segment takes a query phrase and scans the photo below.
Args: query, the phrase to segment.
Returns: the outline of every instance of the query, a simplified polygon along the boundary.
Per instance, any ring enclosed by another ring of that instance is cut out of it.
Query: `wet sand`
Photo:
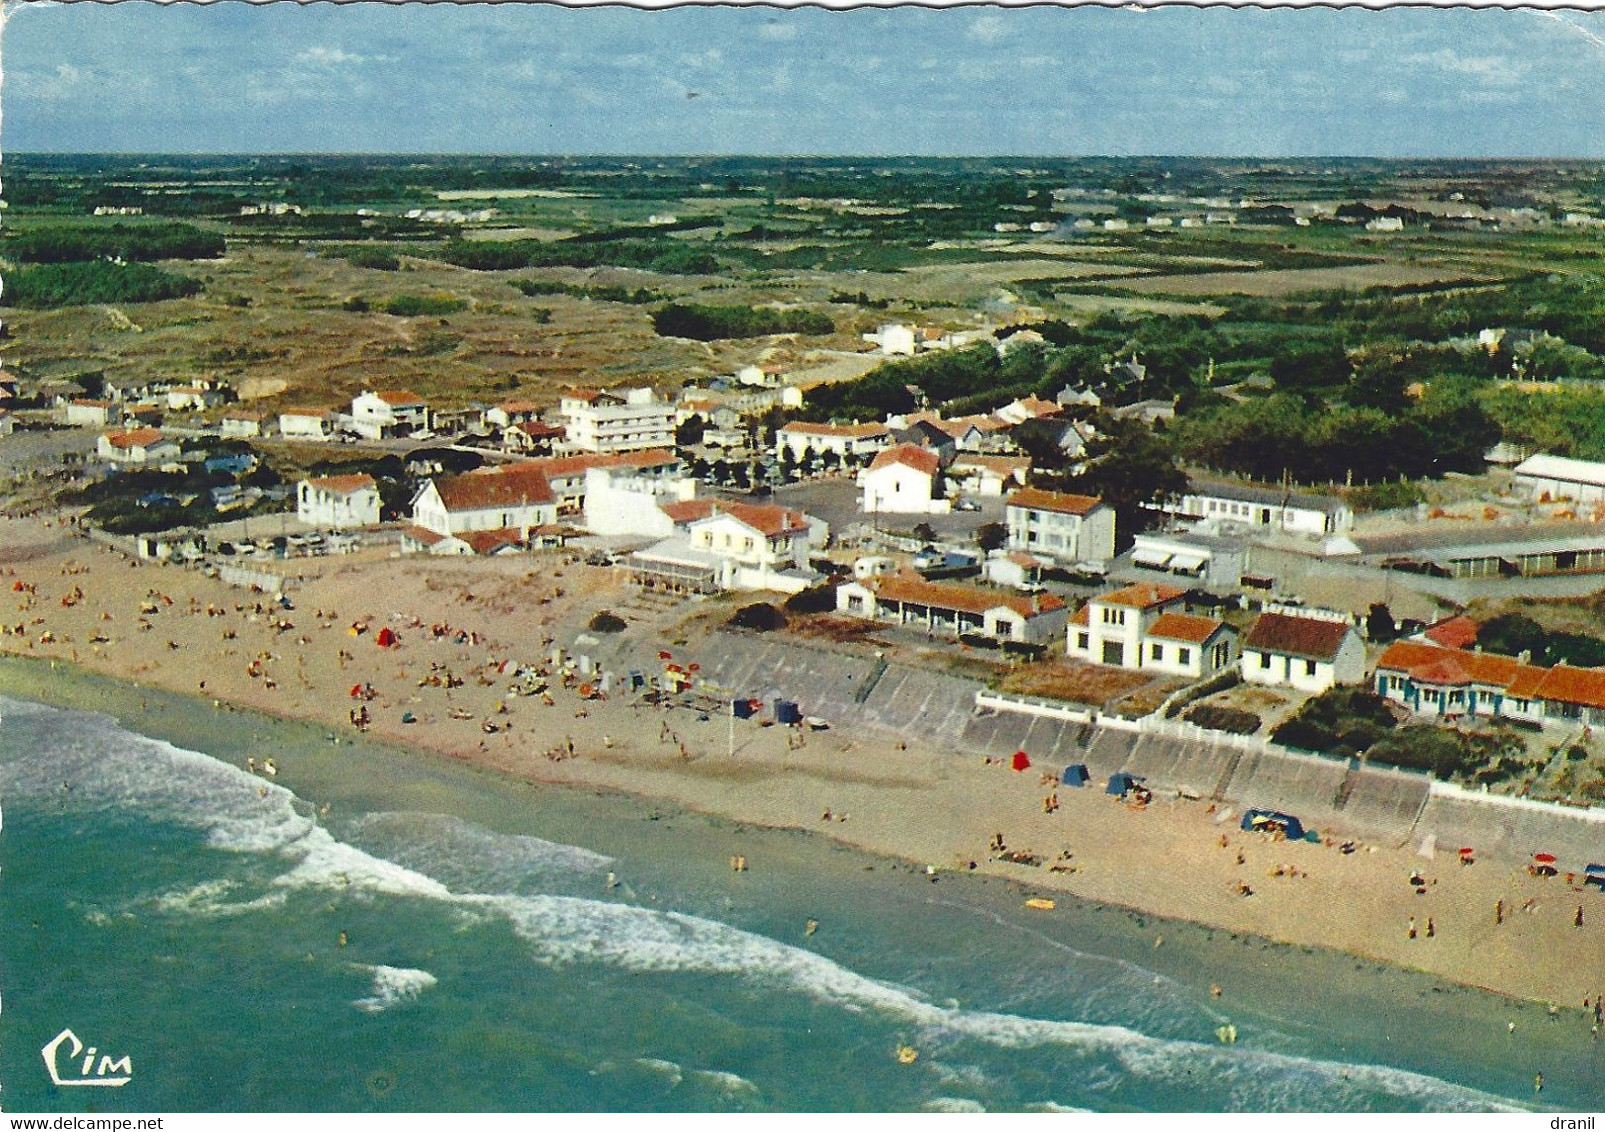
[[[1408,846],[1291,843],[1245,833],[1207,802],[1159,797],[1145,809],[1131,808],[1093,788],[1057,788],[1039,766],[1017,773],[1005,763],[863,733],[803,732],[738,720],[732,754],[728,719],[681,709],[661,710],[626,696],[585,701],[554,672],[544,699],[510,694],[510,672],[550,661],[549,638],[570,642],[594,610],[629,600],[610,571],[520,556],[488,560],[397,559],[378,554],[275,564],[305,578],[294,592],[294,611],[186,568],[139,563],[38,520],[0,520],[0,651],[78,664],[91,671],[353,733],[350,711],[367,706],[371,736],[528,779],[637,793],[744,822],[806,830],[942,872],[973,870],[1008,878],[1051,898],[1055,891],[1283,942],[1334,948],[1573,1011],[1605,989],[1605,901],[1561,877],[1537,878],[1506,862],[1422,858]],[[351,699],[352,685],[372,686],[372,700]],[[395,648],[375,643],[387,627],[400,638]],[[1039,865],[1000,859],[1026,853]],[[653,633],[650,617],[630,632]]]

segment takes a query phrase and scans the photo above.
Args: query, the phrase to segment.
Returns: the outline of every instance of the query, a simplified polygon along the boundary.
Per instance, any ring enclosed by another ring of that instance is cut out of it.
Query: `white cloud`
[[[358,65],[369,61],[370,57],[347,52],[337,47],[314,46],[304,50],[295,56],[295,61],[299,63],[328,66]]]
[[[972,21],[966,33],[967,37],[976,42],[988,44],[996,43],[1007,35],[1007,29],[1004,21],[999,15],[983,15]]]
[[[1452,48],[1443,48],[1435,52],[1414,54],[1403,57],[1400,61],[1407,66],[1432,67],[1444,72],[1466,76],[1490,85],[1507,86],[1520,84],[1528,67],[1502,56],[1464,56]]]

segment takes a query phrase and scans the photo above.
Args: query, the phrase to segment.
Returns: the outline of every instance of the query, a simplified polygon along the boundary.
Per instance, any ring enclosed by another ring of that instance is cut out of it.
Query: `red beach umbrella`
[[[668,660],[672,659],[672,653],[667,651],[659,651],[658,655],[658,659],[663,660]]]
[[[1463,847],[1458,850],[1458,855],[1462,858],[1468,858],[1474,856],[1474,849],[1470,847]]]
[[[1029,768],[1031,764],[1027,754],[1022,750],[1018,750],[1013,754],[1011,765],[1013,770],[1018,772],[1023,771]]]
[[[688,671],[692,672],[696,672],[700,671],[700,664],[696,663],[693,663],[688,666]]]
[[[1557,861],[1557,857],[1549,853],[1534,853],[1533,860],[1540,864],[1554,865]]]
[[[362,686],[359,684],[354,684],[351,688],[349,693],[351,698],[360,698],[362,694]]]

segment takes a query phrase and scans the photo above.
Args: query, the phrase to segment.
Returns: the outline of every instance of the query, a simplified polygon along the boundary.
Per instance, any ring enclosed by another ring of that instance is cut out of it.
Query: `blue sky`
[[[3,33],[0,144],[22,151],[904,154],[1098,154],[1556,156],[1605,157],[1605,14],[1461,9],[1311,10],[990,8],[858,10],[560,8],[546,5],[218,4],[162,6],[132,1],[118,4],[26,5],[12,12]]]

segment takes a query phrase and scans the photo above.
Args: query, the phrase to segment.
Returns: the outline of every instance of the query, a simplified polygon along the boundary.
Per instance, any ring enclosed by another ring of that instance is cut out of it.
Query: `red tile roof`
[[[879,452],[868,467],[872,471],[894,465],[907,466],[928,476],[935,476],[940,468],[940,459],[935,453],[911,444],[900,444]]]
[[[1014,403],[1034,417],[1051,416],[1062,412],[1064,407],[1054,402],[1050,402],[1039,398],[1034,395],[1030,395],[1024,398],[1019,399]]]
[[[1009,494],[1006,505],[1065,514],[1084,515],[1102,503],[1101,498],[1032,488],[1023,488]]]
[[[1334,660],[1350,628],[1346,622],[1268,612],[1260,615],[1244,640],[1243,648],[1271,652],[1320,661]]]
[[[1475,644],[1480,626],[1478,622],[1464,615],[1458,615],[1443,620],[1428,627],[1423,635],[1433,642],[1448,648],[1465,649]]]
[[[402,407],[426,403],[422,397],[410,391],[404,390],[396,390],[394,391],[375,391],[374,395],[392,407]]]
[[[1479,684],[1509,689],[1520,678],[1527,685],[1535,688],[1545,670],[1522,662],[1515,658],[1489,653],[1476,653],[1412,641],[1396,641],[1388,646],[1377,660],[1376,668],[1405,672],[1413,678],[1436,684]]]
[[[761,533],[768,539],[808,529],[807,517],[801,513],[778,506],[740,503],[730,503],[720,505],[719,510]]]
[[[551,479],[580,475],[592,468],[609,468],[626,467],[642,469],[678,464],[680,458],[663,448],[640,451],[603,454],[590,453],[559,457],[548,457],[527,461],[517,466],[527,466],[535,468]]]
[[[838,425],[832,424],[795,421],[781,427],[780,433],[804,435],[835,436],[865,439],[889,434],[889,429],[883,425],[871,424]]]
[[[364,489],[375,487],[377,482],[369,474],[349,474],[325,477],[309,478],[306,482],[319,489],[340,495],[349,495]]]
[[[660,504],[660,510],[676,524],[689,523],[709,516],[717,509],[718,501],[705,497]]]
[[[1069,625],[1087,627],[1090,623],[1090,619],[1089,606],[1084,605],[1071,616],[1069,621]]]
[[[1005,479],[1012,475],[1022,475],[1031,468],[1031,459],[1024,457],[969,455],[962,455],[955,458],[952,467],[955,472],[971,468],[988,470]]]
[[[881,579],[869,584],[881,599],[902,602],[908,602],[981,615],[996,608],[1005,607],[1026,618],[1063,609],[1066,603],[1054,594],[1040,594],[1029,597],[946,583],[929,582],[912,575],[898,575]]]
[[[416,525],[409,525],[402,530],[403,536],[426,546],[432,546],[444,540],[447,536]]]
[[[533,402],[525,401],[509,401],[497,405],[496,408],[507,414],[539,412],[539,406]]]
[[[460,532],[455,537],[468,544],[476,555],[486,555],[507,546],[522,546],[521,533],[517,529],[505,528],[503,529]]]
[[[1138,583],[1096,597],[1090,600],[1103,604],[1123,605],[1144,609],[1165,605],[1183,597],[1187,591],[1169,585],[1153,583]]]
[[[148,447],[162,439],[161,432],[151,427],[126,431],[112,431],[104,434],[109,443],[116,448],[125,449],[137,447]]]
[[[472,510],[502,506],[555,503],[556,499],[547,477],[534,461],[530,461],[433,480],[435,487],[448,511]]]
[[[1560,701],[1598,708],[1605,708],[1605,671],[1574,668],[1562,665],[1550,669],[1540,683],[1536,698]]]
[[[1225,622],[1200,616],[1178,613],[1163,613],[1147,632],[1147,636],[1202,645],[1219,631],[1227,627]]]

